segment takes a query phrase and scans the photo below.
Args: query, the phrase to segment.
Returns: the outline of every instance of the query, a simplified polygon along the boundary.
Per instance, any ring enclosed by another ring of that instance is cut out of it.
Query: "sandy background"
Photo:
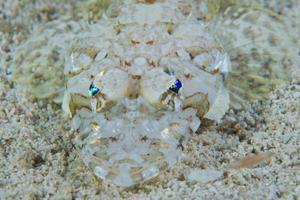
[[[69,122],[63,119],[60,106],[49,101],[32,99],[13,84],[8,63],[11,58],[9,53],[31,34],[32,27],[67,15],[72,17],[89,19],[89,14],[77,14],[76,10],[87,10],[92,9],[81,2],[47,1],[10,1],[0,0],[0,42],[1,46],[0,89],[0,199],[171,199],[300,199],[300,76],[299,67],[294,69],[295,78],[290,82],[280,87],[270,94],[270,100],[263,102],[253,102],[248,111],[229,111],[223,123],[212,125],[202,130],[200,134],[195,134],[184,152],[187,156],[177,164],[173,169],[169,170],[151,182],[127,191],[123,191],[108,183],[97,180],[93,175],[83,164],[72,144],[72,135]],[[248,155],[263,153],[261,152],[274,152],[272,157],[252,167],[238,170],[230,167],[229,164]],[[196,175],[196,181],[191,180],[188,174],[197,168]],[[284,15],[290,15],[289,9],[284,9]]]

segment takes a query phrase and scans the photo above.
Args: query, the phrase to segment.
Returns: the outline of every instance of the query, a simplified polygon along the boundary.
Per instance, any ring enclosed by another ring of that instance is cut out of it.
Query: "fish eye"
[[[172,86],[168,88],[170,89],[169,90],[177,94],[179,93],[180,88],[182,88],[182,82],[178,79],[176,79],[176,80]],[[174,69],[170,68],[166,68],[165,70],[164,68],[164,72],[170,75],[171,76],[175,76],[175,72]]]
[[[94,82],[92,82],[89,87],[89,92],[90,96],[94,97],[95,96],[100,92],[100,88],[96,87],[93,83]]]
[[[177,94],[179,93],[180,88],[182,88],[182,84],[180,80],[178,79],[177,78],[175,82],[169,89],[169,90]]]

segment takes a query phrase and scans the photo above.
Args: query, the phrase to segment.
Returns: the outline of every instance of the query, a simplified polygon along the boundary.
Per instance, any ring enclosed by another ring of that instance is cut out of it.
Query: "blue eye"
[[[92,82],[89,87],[89,93],[92,97],[93,96],[97,95],[100,91],[100,89],[96,87]]]
[[[177,79],[176,82],[168,89],[176,93],[177,95],[179,91],[182,86],[182,85],[181,81]]]

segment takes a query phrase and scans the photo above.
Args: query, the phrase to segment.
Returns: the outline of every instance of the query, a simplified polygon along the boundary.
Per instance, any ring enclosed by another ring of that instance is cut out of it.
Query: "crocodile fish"
[[[206,17],[210,19],[219,7],[211,7],[203,1],[176,1],[172,0],[158,1],[136,1],[130,0],[110,5],[100,20],[92,24],[75,22],[66,19],[50,22],[38,31],[41,32],[21,46],[14,57],[14,65],[23,67],[16,68],[13,74],[15,80],[20,83],[27,82],[34,95],[40,98],[47,98],[62,94],[61,86],[66,76],[66,87],[63,91],[62,109],[72,120],[71,124],[76,136],[75,141],[83,161],[99,178],[125,188],[147,181],[159,175],[162,171],[175,165],[183,155],[183,148],[185,144],[199,128],[203,119],[220,121],[232,103],[229,99],[230,93],[238,94],[232,97],[251,96],[267,89],[274,85],[270,78],[286,79],[278,76],[284,62],[289,51],[293,51],[290,44],[286,54],[281,53],[288,42],[275,34],[286,30],[285,25],[279,20],[270,24],[270,18],[274,19],[274,15],[263,13],[258,8],[250,10],[238,8],[225,9],[215,23],[208,23]],[[35,67],[34,76],[23,76],[29,72],[32,73]],[[245,67],[256,64],[252,71]],[[246,86],[250,82],[253,88],[249,90]],[[258,70],[263,76],[256,76]],[[204,15],[208,9],[210,15]],[[264,63],[263,67],[257,67]]]
[[[81,146],[81,155],[83,162],[93,170],[96,176],[111,181],[118,186],[129,187],[138,183],[151,179],[167,168],[174,166],[182,154],[181,145],[200,127],[201,117],[219,121],[225,113],[229,106],[229,94],[223,83],[225,77],[230,68],[230,60],[223,47],[209,31],[205,23],[182,13],[177,6],[166,2],[158,2],[153,4],[129,3],[122,5],[117,16],[103,18],[97,23],[92,25],[92,31],[74,38],[66,58],[65,73],[69,76],[63,102],[63,108],[73,119],[73,128],[78,131],[78,140]]]

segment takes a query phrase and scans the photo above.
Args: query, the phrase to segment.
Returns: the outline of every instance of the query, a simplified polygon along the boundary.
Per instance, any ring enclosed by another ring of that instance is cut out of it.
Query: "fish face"
[[[168,19],[160,20],[156,18],[147,23],[148,14],[135,23],[134,17],[126,16],[131,13],[118,16],[114,21],[91,25],[92,31],[83,36],[78,36],[71,45],[69,53],[70,57],[66,73],[69,77],[63,103],[63,108],[68,115],[72,117],[72,127],[77,133],[77,143],[81,152],[81,156],[85,164],[90,167],[99,178],[109,181],[121,187],[130,187],[141,182],[149,180],[159,175],[162,171],[175,165],[178,160],[183,156],[183,148],[185,143],[198,129],[203,118],[214,120],[220,120],[228,109],[229,97],[227,90],[223,85],[224,77],[230,69],[230,61],[222,47],[202,22],[195,20],[180,19],[170,32]],[[107,40],[103,41],[97,33],[97,29],[111,31]],[[114,23],[118,25],[117,33],[109,25]],[[82,66],[80,71],[74,71],[72,65],[77,69],[78,63]],[[150,9],[152,5],[142,5],[143,10]],[[135,5],[133,10],[138,10],[139,5]],[[160,9],[165,8],[155,4]],[[141,15],[141,12],[132,14]]]

